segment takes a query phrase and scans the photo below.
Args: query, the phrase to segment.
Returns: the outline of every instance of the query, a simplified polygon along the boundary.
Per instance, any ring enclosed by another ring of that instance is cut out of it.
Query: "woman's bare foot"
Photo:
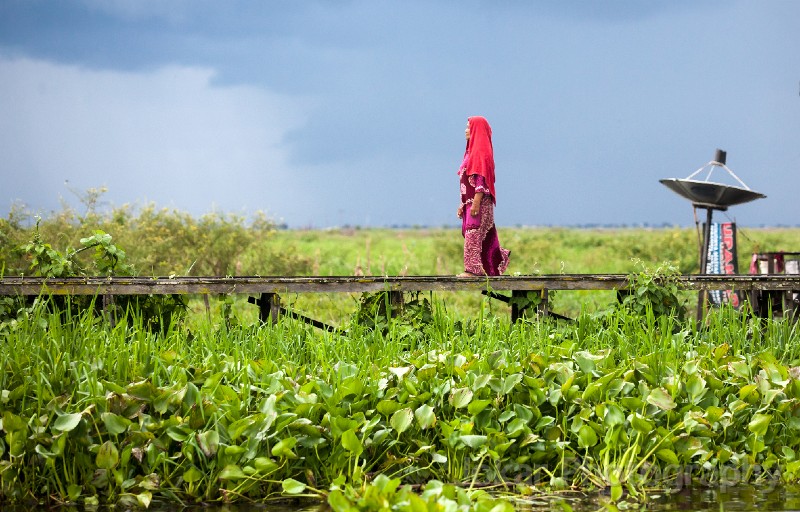
[[[462,278],[478,277],[482,277],[481,275],[472,273],[467,271],[465,271],[457,275],[457,277]]]

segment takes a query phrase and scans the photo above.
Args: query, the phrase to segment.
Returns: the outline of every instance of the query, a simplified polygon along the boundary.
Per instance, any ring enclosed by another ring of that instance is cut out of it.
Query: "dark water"
[[[763,487],[745,486],[716,488],[696,488],[686,489],[674,495],[664,497],[654,502],[648,509],[656,510],[731,511],[777,511],[800,510],[800,487],[796,486]]]
[[[647,500],[636,502],[624,498],[614,505],[608,495],[576,496],[567,496],[539,501],[523,508],[532,511],[572,510],[578,512],[605,510],[691,511],[793,511],[800,510],[800,485],[763,486],[737,485],[735,486],[713,487],[692,486],[667,494],[653,492]]]
[[[667,511],[800,511],[800,485],[763,486],[737,485],[722,487],[688,487],[676,492],[661,494],[653,492],[648,499],[638,502],[624,499],[614,504],[606,494],[583,495],[574,493],[557,496],[524,499],[517,504],[520,511],[572,511],[576,512],[630,510]],[[270,505],[257,504],[212,505],[185,507],[153,503],[148,511],[159,512],[330,512],[326,504],[311,502],[290,504]],[[104,508],[60,507],[50,508],[28,505],[2,506],[2,512],[41,512],[45,511],[62,512],[103,512],[120,509]]]

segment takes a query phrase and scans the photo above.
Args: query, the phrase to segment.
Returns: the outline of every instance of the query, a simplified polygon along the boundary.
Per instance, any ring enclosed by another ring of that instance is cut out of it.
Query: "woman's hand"
[[[462,218],[463,216],[464,205],[462,204],[458,206],[457,212],[457,216],[458,218]]]
[[[474,217],[478,216],[480,211],[480,206],[483,195],[484,194],[479,192],[475,194],[470,210],[470,214]]]

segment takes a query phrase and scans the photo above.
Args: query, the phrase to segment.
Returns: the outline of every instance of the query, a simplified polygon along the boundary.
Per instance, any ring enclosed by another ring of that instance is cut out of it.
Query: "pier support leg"
[[[107,294],[109,295],[102,295],[102,309],[104,314],[106,315],[110,325],[113,329],[116,325],[116,312],[114,295]]]
[[[248,302],[258,305],[259,309],[259,317],[262,323],[270,322],[273,324],[277,323],[280,312],[280,297],[274,293],[262,293],[259,298],[249,297]]]
[[[531,307],[527,300],[530,294],[535,292],[521,290],[512,290],[512,294],[510,300],[505,300],[511,304],[511,322],[514,323],[519,319],[524,317],[526,311]],[[543,317],[549,316],[548,294],[547,289],[543,289],[536,292],[540,294],[541,299],[536,305],[536,314]],[[526,299],[524,300],[514,300],[516,299]],[[496,295],[492,298],[498,298]]]
[[[211,318],[211,314],[210,301],[207,293],[202,295],[205,308],[207,319],[210,323]]]
[[[519,290],[512,290],[511,301],[510,300],[511,308],[511,324],[516,323],[519,319],[523,317],[525,309],[524,307],[520,307],[517,301],[513,300],[519,298],[526,297],[527,292]]]
[[[399,291],[388,291],[389,297],[390,317],[394,318],[402,314],[403,308],[404,307],[403,292]]]
[[[549,316],[549,311],[548,290],[543,288],[540,292],[541,294],[541,300],[537,307],[537,312],[540,316],[545,317]]]

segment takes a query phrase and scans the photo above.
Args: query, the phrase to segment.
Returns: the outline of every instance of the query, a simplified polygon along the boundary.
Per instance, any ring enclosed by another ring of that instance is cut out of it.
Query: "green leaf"
[[[618,502],[622,498],[623,494],[623,490],[621,484],[618,483],[611,485],[610,491],[610,495],[612,502]]]
[[[423,498],[413,492],[408,495],[409,507],[409,512],[428,512],[429,510],[428,504]],[[494,512],[493,510],[489,512]]]
[[[357,457],[363,452],[363,447],[361,441],[356,434],[354,429],[346,430],[342,435],[342,446],[348,451],[352,453]]]
[[[195,466],[192,466],[183,473],[183,480],[188,483],[194,483],[200,481],[204,476],[202,472],[198,470]]]
[[[384,474],[380,474],[373,480],[372,485],[382,493],[394,493],[402,481],[399,479],[394,479],[390,478]]]
[[[506,431],[510,437],[515,437],[520,434],[524,432],[527,422],[521,418],[515,418],[506,426]]]
[[[107,441],[99,447],[96,459],[97,468],[110,470],[116,467],[119,462],[119,453],[117,448],[112,441]]]
[[[412,423],[414,416],[412,410],[409,408],[404,408],[395,412],[390,419],[390,426],[400,434],[407,430]]]
[[[756,399],[758,399],[758,386],[755,384],[750,384],[742,387],[739,391],[739,398],[742,400],[749,401],[751,404]],[[748,400],[748,398],[755,393],[754,399]]]
[[[604,356],[600,355],[596,355],[586,351],[581,351],[575,353],[573,357],[583,373],[589,373],[593,372],[596,368],[596,361],[601,361]]]
[[[587,385],[582,395],[582,400],[588,402],[601,398],[602,394],[603,386],[606,384],[603,382],[598,380],[591,383]]]
[[[728,369],[735,375],[742,378],[749,380],[751,377],[751,373],[750,368],[747,362],[740,360],[736,361],[733,361],[728,364]]]
[[[294,437],[288,437],[280,441],[272,448],[271,452],[273,456],[278,457],[285,457],[293,459],[298,457],[292,450],[297,443],[297,439]]]
[[[3,412],[2,426],[3,430],[10,433],[13,432],[27,432],[27,425],[25,421],[20,417],[14,414],[9,411]]]
[[[484,435],[463,435],[459,438],[465,445],[473,449],[478,448],[486,444],[488,438]]]
[[[194,383],[190,382],[186,384],[183,402],[187,407],[198,406],[202,405],[201,395],[197,387]]]
[[[488,405],[492,403],[492,400],[488,399],[477,399],[479,400],[474,400],[470,402],[467,409],[470,414],[476,415],[483,411]]]
[[[415,416],[420,427],[423,430],[431,427],[435,424],[436,420],[433,407],[427,404],[424,404],[418,408],[414,412]]]
[[[58,418],[54,421],[53,426],[54,429],[66,432],[71,431],[77,427],[81,420],[82,416],[80,413],[75,413],[73,414],[63,414],[58,416]]]
[[[679,460],[677,456],[673,450],[666,448],[664,448],[659,450],[655,453],[656,457],[663,461],[673,465],[679,465]]]
[[[511,410],[510,408],[505,410],[499,415],[498,420],[501,423],[505,423],[512,418],[516,417],[516,413],[512,408]]]
[[[219,479],[222,480],[239,480],[247,478],[247,476],[242,470],[239,466],[233,464],[229,464],[220,472]]]
[[[706,392],[706,381],[700,376],[696,374],[693,374],[686,383],[686,389],[691,399],[692,403],[696,403],[702,399]]]
[[[330,492],[328,496],[328,504],[334,512],[348,512],[355,509],[349,500],[343,492],[337,489]]]
[[[132,396],[141,400],[148,402],[152,401],[156,392],[156,389],[150,381],[142,381],[131,384],[127,388],[127,393]]]
[[[583,425],[578,432],[578,444],[580,448],[588,448],[593,446],[597,444],[598,440],[597,434],[591,427],[587,425]]]
[[[762,436],[766,433],[770,422],[773,416],[759,413],[755,413],[748,425],[748,429],[752,432],[757,435]]]
[[[632,411],[636,411],[642,409],[644,403],[639,397],[633,396],[626,396],[619,398],[619,403],[626,409]]]
[[[199,446],[204,455],[208,458],[212,458],[216,455],[219,445],[219,435],[217,431],[213,430],[208,431],[197,434],[196,438]]]
[[[289,494],[299,494],[306,490],[306,485],[292,478],[289,478],[282,481],[282,488],[284,493]]]
[[[113,435],[118,435],[124,433],[132,423],[129,419],[110,412],[105,412],[101,414],[101,418],[108,432]]]
[[[265,457],[256,457],[253,461],[254,466],[259,473],[264,474],[269,474],[277,470],[280,466],[273,460],[269,458]]]
[[[35,452],[39,455],[46,459],[54,459],[56,456],[56,454],[50,451],[42,445],[41,444],[37,444],[34,449]]]
[[[606,413],[603,422],[604,426],[608,427],[612,427],[617,425],[621,425],[625,423],[625,415],[621,408],[615,404],[609,403],[606,409]]]
[[[152,500],[152,493],[149,491],[145,491],[136,495],[137,501],[141,507],[145,509],[149,508],[149,506]]]
[[[631,424],[634,429],[638,431],[647,434],[651,434],[654,428],[654,423],[636,412],[631,415]]]
[[[662,388],[653,388],[646,398],[647,402],[663,410],[670,410],[676,407],[676,404],[670,395]]]
[[[394,413],[398,410],[402,408],[401,404],[393,400],[382,400],[377,404],[376,408],[381,414],[388,417]]]
[[[492,374],[484,374],[477,376],[474,382],[472,387],[473,391],[477,391],[483,388],[489,383],[492,378]]]
[[[510,394],[514,387],[522,381],[523,375],[518,373],[507,376],[504,380],[501,391],[502,394]]]
[[[82,486],[77,484],[70,484],[67,488],[67,493],[70,500],[74,502],[80,497],[82,490]]]
[[[187,441],[191,436],[194,432],[187,426],[182,425],[178,426],[172,426],[166,429],[166,433],[170,438],[181,443]]]
[[[542,416],[537,422],[533,430],[539,430],[551,425],[551,424],[555,423],[555,418],[551,416]]]
[[[470,403],[473,397],[473,392],[468,388],[457,388],[452,390],[450,394],[449,401],[452,406],[457,409],[465,407]]]

